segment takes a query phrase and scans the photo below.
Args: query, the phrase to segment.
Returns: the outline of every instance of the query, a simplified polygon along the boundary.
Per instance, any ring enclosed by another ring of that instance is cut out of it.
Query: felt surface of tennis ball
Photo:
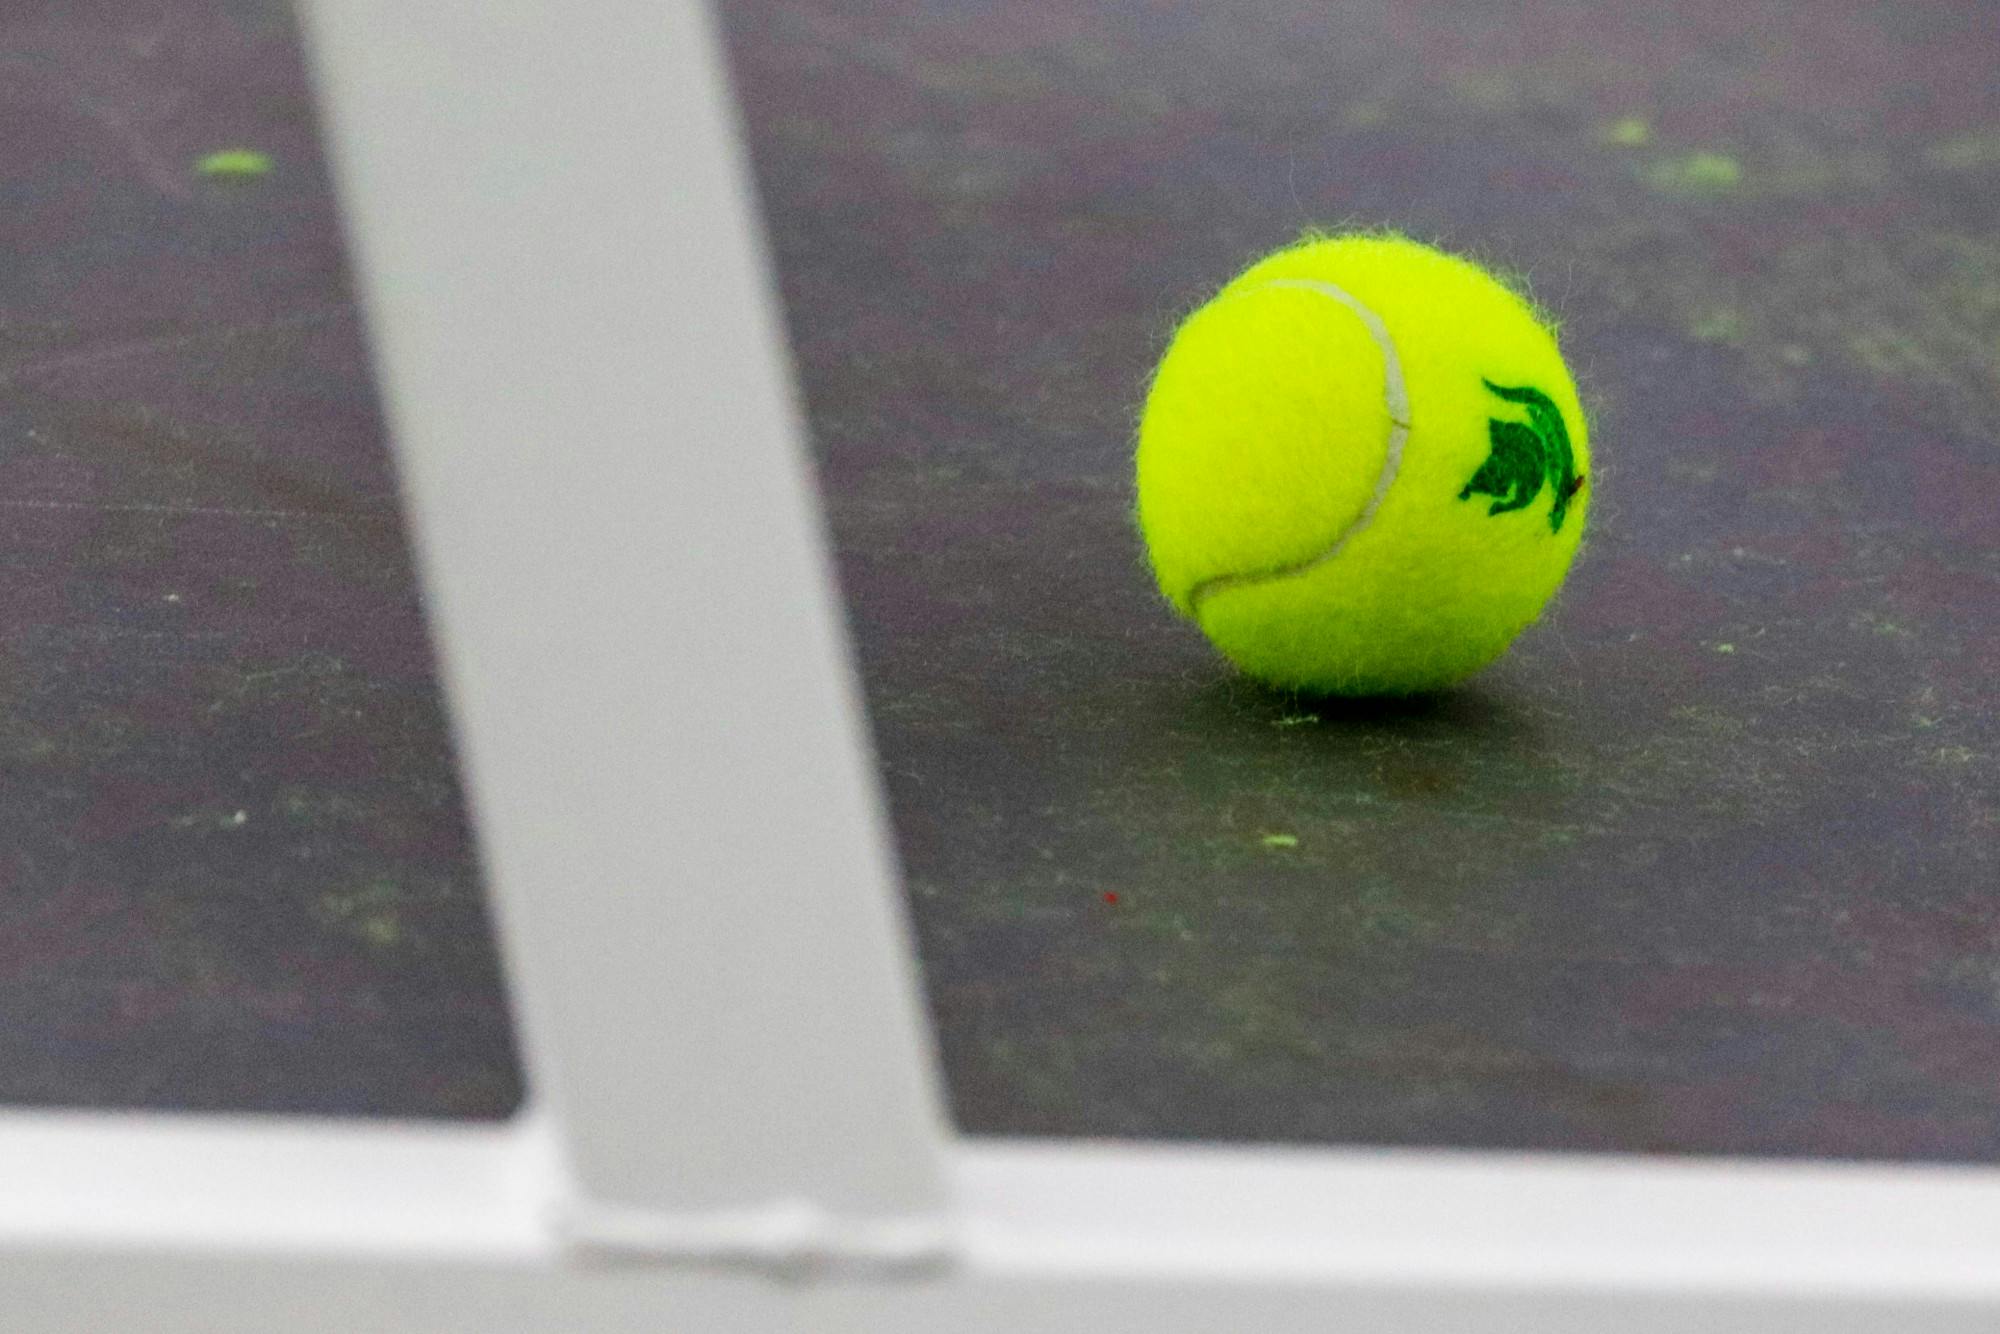
[[[1525,300],[1472,263],[1399,236],[1355,235],[1307,240],[1257,262],[1181,324],[1156,372],[1141,420],[1136,460],[1138,520],[1161,591],[1244,673],[1277,686],[1336,695],[1403,695],[1445,688],[1490,664],[1539,613],[1566,576],[1584,529],[1589,498],[1587,425],[1553,334]]]

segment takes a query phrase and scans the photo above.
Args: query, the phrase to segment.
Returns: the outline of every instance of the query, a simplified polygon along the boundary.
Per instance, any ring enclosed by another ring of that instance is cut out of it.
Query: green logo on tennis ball
[[[1555,498],[1549,515],[1552,532],[1561,530],[1570,501],[1584,484],[1584,478],[1576,473],[1573,453],[1560,411],[1548,397],[1532,387],[1509,388],[1481,380],[1500,399],[1525,406],[1528,421],[1489,419],[1490,454],[1458,496],[1462,501],[1478,493],[1494,497],[1489,516],[1524,508],[1536,499],[1545,484],[1551,488]]]

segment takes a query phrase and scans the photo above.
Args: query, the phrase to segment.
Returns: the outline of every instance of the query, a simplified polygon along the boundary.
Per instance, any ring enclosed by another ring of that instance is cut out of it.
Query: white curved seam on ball
[[[1300,562],[1271,569],[1214,576],[1195,585],[1188,598],[1198,617],[1202,600],[1233,587],[1296,576],[1336,559],[1359,534],[1372,524],[1399,472],[1411,424],[1407,386],[1395,341],[1378,315],[1346,290],[1332,283],[1309,279],[1271,279],[1250,291],[1276,287],[1316,292],[1340,303],[1356,316],[1377,344],[1384,361],[1384,403],[1391,425],[1382,468],[1372,495],[1357,517],[1324,550]]]

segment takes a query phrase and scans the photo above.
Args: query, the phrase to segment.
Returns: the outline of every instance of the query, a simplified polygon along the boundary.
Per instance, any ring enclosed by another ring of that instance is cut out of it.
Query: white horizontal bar
[[[963,1148],[956,1162],[968,1265],[983,1274],[1102,1280],[1113,1276],[1181,1283],[1303,1283],[1331,1288],[1725,1294],[1785,1300],[1916,1298],[1977,1304],[2000,1326],[2000,1172],[1988,1168],[1417,1151],[985,1141]]]
[[[1097,1308],[1091,1294],[1120,1291],[1141,1310],[1170,1296],[1195,1308],[1219,1292],[1285,1310],[1288,1292],[1437,1311],[1476,1297],[1548,1313],[1685,1308],[1754,1313],[1973,1313],[2000,1329],[2000,1172],[1981,1168],[1388,1151],[971,1141],[953,1155],[959,1223],[950,1247],[924,1236],[924,1255],[943,1263],[920,1273],[774,1265],[797,1279],[838,1272],[841,1292],[873,1291],[885,1310],[927,1306],[942,1288],[1007,1302],[1054,1290],[1072,1294],[1077,1313]],[[736,1236],[727,1211],[679,1220],[708,1226],[691,1248],[647,1233],[633,1245],[580,1245],[568,1226],[576,1198],[554,1154],[554,1136],[533,1117],[502,1126],[10,1113],[0,1122],[0,1312],[34,1257],[59,1258],[81,1271],[218,1274],[275,1262],[300,1275],[366,1271],[467,1292],[509,1291],[508,1274],[569,1286],[588,1307],[599,1276],[618,1275],[616,1305],[636,1274],[718,1275],[723,1294],[765,1286],[726,1265],[762,1245],[776,1263],[804,1255],[758,1215]],[[807,1212],[811,1242],[834,1254],[846,1245],[837,1221]],[[662,1315],[703,1286],[658,1286]],[[987,1327],[955,1319],[928,1327],[941,1331]],[[523,1318],[508,1329],[562,1328]],[[780,1302],[770,1329],[792,1327]]]
[[[987,1145],[965,1149],[957,1167],[968,1211],[967,1251],[957,1268],[922,1279],[874,1274],[843,1282],[775,1282],[716,1269],[592,1262],[531,1246],[493,1245],[480,1255],[269,1247],[238,1227],[231,1245],[155,1227],[147,1247],[106,1247],[106,1228],[86,1225],[29,1246],[18,1228],[0,1229],[0,1319],[9,1333],[142,1330],[147,1334],[395,1334],[607,1334],[668,1329],[786,1334],[1303,1334],[1330,1330],[1429,1334],[1991,1334],[2000,1321],[1991,1269],[1981,1276],[1995,1197],[1989,1172],[1536,1159],[1396,1153]],[[362,1200],[323,1181],[276,1218],[297,1242],[305,1211]],[[225,1135],[197,1151],[177,1186],[191,1191],[231,1148]],[[269,1210],[282,1182],[255,1189],[246,1171],[225,1174],[224,1193]],[[364,1219],[386,1227],[392,1203],[440,1221],[409,1189],[367,1208]],[[458,1156],[484,1186],[455,1200],[456,1210],[492,1185],[475,1152]],[[276,1166],[282,1151],[249,1151],[240,1167]],[[150,1148],[109,1169],[151,1171]]]
[[[676,1214],[579,1201],[556,1216],[559,1239],[580,1258],[656,1264],[750,1269],[794,1280],[822,1274],[922,1274],[946,1269],[957,1257],[956,1232],[950,1222],[931,1212],[900,1218],[840,1215],[810,1201],[796,1198],[749,1209],[723,1209]]]
[[[931,1282],[790,1286],[678,1271],[504,1269],[457,1266],[422,1272],[374,1263],[259,1260],[202,1268],[155,1257],[45,1256],[11,1260],[0,1274],[0,1304],[9,1334],[356,1334],[660,1334],[1251,1334],[1993,1334],[1993,1310],[1937,1300],[1852,1301],[1804,1298],[1788,1301],[1708,1294],[1367,1287],[1351,1284],[1065,1281],[974,1274]]]
[[[312,1119],[15,1112],[0,1114],[0,1259],[19,1251],[153,1252],[217,1258],[265,1254],[393,1256],[402,1261],[454,1258],[520,1262],[554,1253],[551,1211],[566,1191],[549,1131],[533,1117],[502,1125],[316,1121]]]

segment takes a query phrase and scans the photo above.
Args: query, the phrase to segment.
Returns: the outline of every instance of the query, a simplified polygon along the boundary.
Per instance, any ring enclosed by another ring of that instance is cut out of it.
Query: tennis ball
[[[1141,420],[1136,457],[1138,520],[1161,591],[1244,673],[1280,687],[1336,695],[1403,695],[1445,688],[1491,663],[1538,614],[1564,578],[1578,547],[1588,510],[1586,424],[1554,335],[1522,298],[1472,263],[1394,234],[1310,238],[1258,261],[1180,325],[1154,377]]]

